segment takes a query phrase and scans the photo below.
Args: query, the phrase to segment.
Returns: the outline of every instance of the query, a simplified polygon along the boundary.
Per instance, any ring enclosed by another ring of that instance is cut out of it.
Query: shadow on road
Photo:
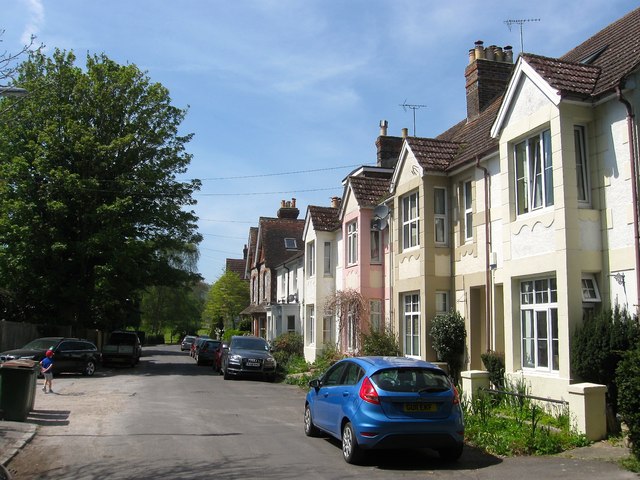
[[[476,448],[465,446],[463,454],[457,462],[448,462],[441,459],[436,451],[430,449],[400,450],[379,450],[366,452],[362,462],[363,466],[375,467],[381,470],[406,471],[424,470],[455,471],[474,470],[486,468],[502,463],[502,459],[486,453]],[[337,448],[337,460],[342,461],[341,442],[332,437],[325,437],[326,441]]]
[[[36,424],[42,426],[64,426],[69,424],[69,417],[71,412],[68,410],[32,410],[27,417],[27,423]]]

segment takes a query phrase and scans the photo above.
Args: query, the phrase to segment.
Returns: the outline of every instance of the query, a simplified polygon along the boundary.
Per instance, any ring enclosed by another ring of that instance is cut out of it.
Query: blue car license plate
[[[437,404],[433,403],[419,402],[414,403],[404,403],[404,411],[408,413],[425,412],[437,412]]]

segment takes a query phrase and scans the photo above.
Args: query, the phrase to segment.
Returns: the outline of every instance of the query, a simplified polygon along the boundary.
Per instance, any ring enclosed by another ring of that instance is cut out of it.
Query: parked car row
[[[223,349],[228,346],[220,340],[213,339],[206,335],[198,336],[192,336],[186,335],[181,343],[181,351],[190,350],[190,355],[196,362],[197,366],[206,365],[211,365],[214,370],[219,372],[220,368]]]
[[[258,376],[270,381],[274,381],[276,376],[276,367],[277,363],[271,352],[270,346],[265,339],[255,336],[233,336],[228,344],[215,340],[205,335],[199,337],[185,336],[181,343],[181,350],[185,351],[190,344],[190,354],[196,361],[197,365],[211,365],[213,369],[223,375],[225,380],[240,376]]]
[[[99,365],[122,364],[133,366],[138,363],[142,352],[141,344],[136,332],[132,331],[117,331],[112,333],[100,352],[95,344],[85,339],[61,337],[44,337],[36,339],[28,343],[21,348],[7,351],[0,353],[0,363],[12,360],[26,359],[40,362],[45,356],[48,350],[53,351],[53,373],[81,373],[87,376],[93,376]]]

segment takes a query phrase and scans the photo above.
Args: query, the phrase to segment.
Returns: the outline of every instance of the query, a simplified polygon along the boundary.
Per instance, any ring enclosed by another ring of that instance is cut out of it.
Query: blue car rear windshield
[[[394,392],[419,392],[423,391],[430,392],[446,391],[451,389],[451,383],[448,377],[443,372],[426,368],[391,368],[376,372],[371,378],[375,384],[384,390]]]

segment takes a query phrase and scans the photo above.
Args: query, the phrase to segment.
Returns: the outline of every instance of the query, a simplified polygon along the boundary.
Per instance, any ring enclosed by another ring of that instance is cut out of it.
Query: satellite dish
[[[388,223],[387,219],[383,218],[373,218],[371,222],[371,229],[375,231],[381,231],[385,229],[387,227]]]
[[[374,210],[373,212],[373,216],[378,218],[381,219],[385,219],[388,217],[389,213],[389,209],[387,205],[383,204],[382,205],[378,205]]]

